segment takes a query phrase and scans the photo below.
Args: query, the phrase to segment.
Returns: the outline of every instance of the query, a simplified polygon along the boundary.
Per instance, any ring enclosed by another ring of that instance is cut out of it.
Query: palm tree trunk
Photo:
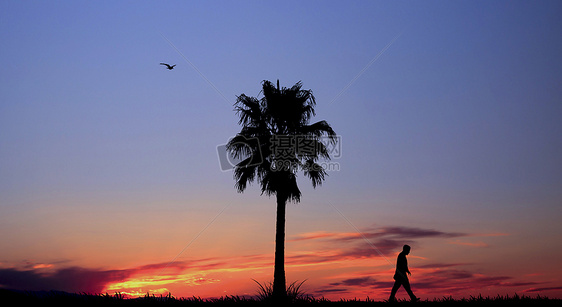
[[[276,196],[277,200],[276,232],[275,245],[274,279],[273,284],[273,299],[278,300],[283,300],[287,297],[286,288],[286,282],[284,266],[284,251],[285,227],[286,197],[281,193],[277,192]]]

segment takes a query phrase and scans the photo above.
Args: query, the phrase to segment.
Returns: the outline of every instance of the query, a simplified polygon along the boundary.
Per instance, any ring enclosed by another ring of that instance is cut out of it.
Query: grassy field
[[[214,299],[203,299],[195,297],[187,298],[176,298],[171,295],[165,296],[146,296],[141,298],[127,299],[118,294],[111,295],[107,294],[75,294],[60,292],[31,292],[13,291],[0,289],[0,301],[2,306],[25,306],[25,304],[32,304],[32,306],[70,306],[170,306],[268,306],[273,304],[266,299],[231,296]],[[510,297],[505,296],[489,297],[480,296],[457,300],[450,298],[445,298],[429,300],[424,300],[414,303],[407,301],[399,301],[395,303],[380,301],[358,299],[333,301],[303,296],[282,305],[301,306],[405,306],[409,305],[424,306],[558,306],[562,303],[562,299],[551,299],[539,296],[533,297],[515,295]]]

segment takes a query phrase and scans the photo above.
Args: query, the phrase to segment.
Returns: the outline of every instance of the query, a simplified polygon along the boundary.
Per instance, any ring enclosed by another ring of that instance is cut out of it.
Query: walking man
[[[396,269],[394,277],[395,282],[390,294],[389,302],[393,302],[396,301],[395,294],[402,285],[410,297],[411,301],[414,302],[420,300],[413,293],[410,287],[409,279],[406,274],[412,275],[411,274],[408,268],[407,262],[406,255],[408,255],[411,249],[409,245],[404,245],[402,252],[398,255],[397,260]]]

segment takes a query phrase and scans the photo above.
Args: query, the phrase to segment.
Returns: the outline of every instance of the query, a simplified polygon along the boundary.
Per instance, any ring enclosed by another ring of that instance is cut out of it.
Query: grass
[[[301,287],[306,280],[300,282],[296,281],[291,283],[287,288],[287,298],[288,302],[292,303],[303,302],[308,302],[314,300],[311,296],[305,294],[301,289]],[[262,284],[257,281],[253,279],[258,285],[258,292],[256,300],[262,302],[271,302],[273,295],[273,281],[266,284]]]
[[[271,291],[271,284],[261,284],[257,282],[259,286],[258,295],[254,297],[227,296],[213,299],[202,299],[198,297],[184,298],[176,298],[171,295],[161,296],[147,295],[141,298],[129,299],[118,293],[113,295],[105,294],[76,294],[52,291],[48,292],[25,292],[0,289],[0,305],[5,306],[23,306],[28,303],[34,306],[48,306],[52,303],[55,307],[62,306],[178,306],[268,306],[272,303],[269,299]],[[432,300],[425,300],[414,303],[404,300],[393,303],[372,300],[368,298],[364,300],[356,299],[344,299],[333,301],[322,298],[314,298],[303,293],[300,289],[303,282],[299,283],[295,282],[289,286],[291,301],[284,305],[299,306],[430,306],[543,306],[560,306],[562,299],[551,299],[539,296],[533,297],[515,295],[490,297],[474,296],[462,299],[454,299],[450,297],[437,298]]]

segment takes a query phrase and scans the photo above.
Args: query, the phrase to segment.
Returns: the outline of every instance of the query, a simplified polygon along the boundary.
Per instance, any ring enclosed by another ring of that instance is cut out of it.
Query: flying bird
[[[175,65],[171,65],[164,63],[160,63],[160,65],[164,65],[166,66],[168,70],[171,70],[177,65],[173,64]]]

